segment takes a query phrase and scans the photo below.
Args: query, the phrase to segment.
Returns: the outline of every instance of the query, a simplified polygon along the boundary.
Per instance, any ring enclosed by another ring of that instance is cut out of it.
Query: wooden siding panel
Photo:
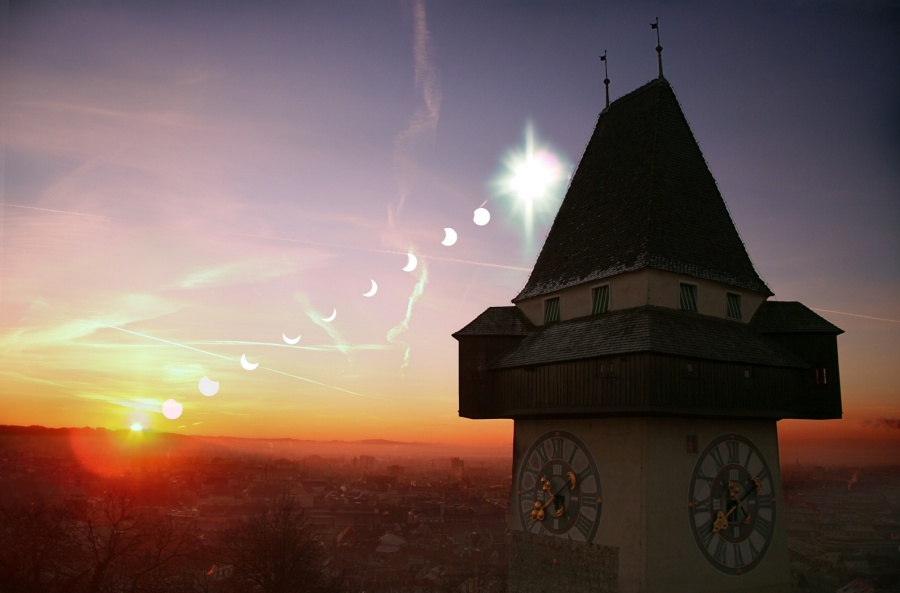
[[[482,381],[465,377],[460,363],[460,414],[473,418],[512,417],[539,415],[646,413],[697,415],[752,415],[779,418],[812,418],[835,417],[833,394],[809,389],[806,370],[755,366],[696,360],[644,353],[625,356],[567,362],[523,368],[490,370]]]

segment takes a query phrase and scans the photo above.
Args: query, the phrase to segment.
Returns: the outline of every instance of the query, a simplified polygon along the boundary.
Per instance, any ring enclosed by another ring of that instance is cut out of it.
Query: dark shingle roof
[[[654,80],[617,100],[602,112],[530,277],[514,302],[609,276],[648,267],[715,281],[769,295],[773,294],[756,272],[672,89],[665,79]]]
[[[641,352],[650,352],[708,360],[783,367],[808,368],[807,364],[780,345],[758,334],[746,324],[683,311],[651,306],[645,306],[575,319],[538,327],[513,349],[490,363],[490,368],[507,368]]]
[[[760,333],[826,333],[838,335],[844,332],[799,302],[781,301],[765,301],[757,311],[751,321],[751,326]]]
[[[460,336],[523,336],[533,329],[533,325],[529,322],[523,313],[515,306],[507,306],[503,307],[490,307],[463,328],[453,334],[454,339]]]

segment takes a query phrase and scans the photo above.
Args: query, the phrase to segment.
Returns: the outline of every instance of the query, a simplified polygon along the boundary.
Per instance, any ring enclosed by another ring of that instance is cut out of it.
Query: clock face
[[[580,440],[572,434],[564,431],[552,431],[538,438],[530,447],[522,459],[517,478],[517,509],[524,529],[532,533],[556,536],[582,542],[591,542],[598,529],[601,511],[601,486],[596,464],[588,450]]]
[[[771,472],[762,454],[752,441],[739,435],[725,435],[713,440],[702,453],[693,471],[688,502],[690,524],[697,544],[704,557],[717,569],[727,574],[740,575],[754,568],[762,559],[772,539],[775,516],[775,499]]]

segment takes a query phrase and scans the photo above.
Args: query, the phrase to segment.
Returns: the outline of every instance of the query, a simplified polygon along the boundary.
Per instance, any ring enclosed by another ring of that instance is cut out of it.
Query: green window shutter
[[[604,313],[609,311],[609,285],[592,288],[592,314]]]
[[[727,315],[729,318],[742,319],[741,296],[739,294],[727,293]]]
[[[544,301],[544,322],[546,323],[558,321],[560,320],[560,301],[558,296]]]
[[[681,283],[680,288],[681,289],[680,296],[680,305],[682,310],[695,312],[698,311],[697,302],[697,286],[695,285]]]

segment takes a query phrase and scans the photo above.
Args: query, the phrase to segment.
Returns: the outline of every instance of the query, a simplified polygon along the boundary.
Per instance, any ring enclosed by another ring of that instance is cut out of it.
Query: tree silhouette
[[[137,508],[128,494],[107,492],[81,512],[73,512],[62,506],[51,507],[38,503],[22,506],[0,508],[0,593],[38,592],[45,593],[179,593],[196,590],[197,578],[206,562],[197,528],[192,520],[185,521]]]
[[[72,560],[78,551],[75,541],[67,531],[68,516],[61,507],[51,507],[40,502],[22,505],[0,507],[0,593],[25,593],[39,591],[50,593],[64,590],[76,568]]]
[[[284,593],[330,593],[337,590],[323,569],[327,554],[322,541],[315,533],[300,509],[289,496],[281,499],[269,509],[246,519],[237,526],[226,531],[221,535],[217,549],[218,562],[232,566],[233,570],[227,590],[237,592]]]

